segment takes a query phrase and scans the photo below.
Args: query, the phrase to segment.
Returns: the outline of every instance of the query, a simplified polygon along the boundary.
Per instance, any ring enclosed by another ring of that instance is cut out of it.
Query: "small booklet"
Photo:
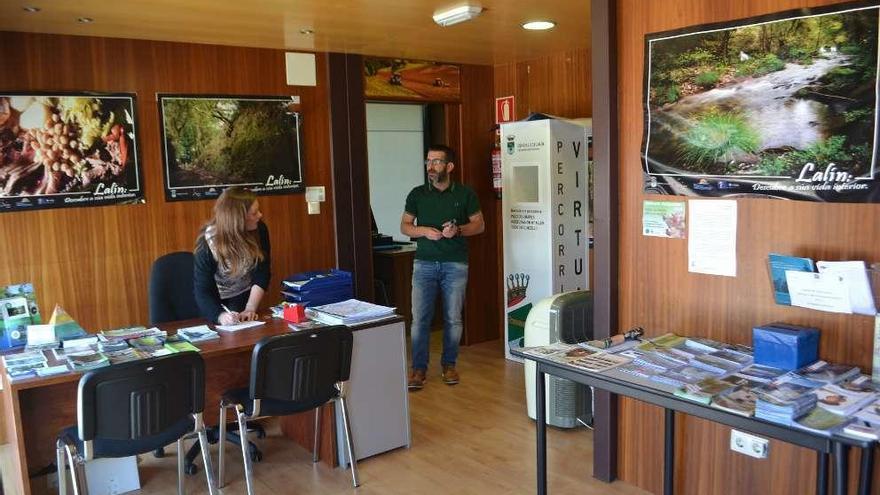
[[[849,418],[831,412],[821,407],[816,407],[800,419],[795,420],[794,425],[805,430],[829,436],[849,422]]]
[[[791,305],[791,299],[786,275],[786,271],[814,272],[814,263],[812,259],[785,255],[776,253],[770,253],[768,257],[768,268],[776,304],[785,305]]]
[[[199,325],[197,326],[181,328],[177,330],[177,335],[191,342],[201,342],[220,338],[219,334],[211,329],[206,325]]]
[[[831,364],[821,360],[796,371],[797,375],[806,379],[826,383],[836,383],[859,375],[861,370],[857,367],[843,364]]]
[[[676,396],[708,405],[714,397],[735,387],[730,382],[714,378],[708,378],[693,384],[687,384],[681,387],[674,392]]]
[[[616,354],[608,353],[594,353],[594,354],[576,358],[566,362],[571,366],[588,371],[598,372],[610,369],[630,362],[630,359]],[[586,349],[581,348],[581,350],[591,352]]]
[[[717,396],[712,401],[711,406],[737,414],[745,416],[752,416],[755,411],[757,397],[753,389],[749,387],[740,387]]]

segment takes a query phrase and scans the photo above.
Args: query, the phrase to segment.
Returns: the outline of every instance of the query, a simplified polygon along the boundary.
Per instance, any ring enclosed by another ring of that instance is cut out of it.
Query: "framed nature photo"
[[[232,186],[247,186],[259,194],[284,194],[305,191],[301,147],[301,119],[299,113],[292,110],[293,102],[290,97],[254,96],[219,96],[163,95],[158,96],[164,164],[166,199],[170,201],[216,198],[226,188]]]
[[[880,202],[880,173],[877,162],[878,26],[880,7],[876,3],[860,2],[784,12],[767,16],[647,35],[645,49],[645,127],[642,151],[646,192],[694,196],[759,197],[836,202]]]
[[[139,165],[135,94],[75,93],[0,92],[0,212],[144,202],[142,171]]]

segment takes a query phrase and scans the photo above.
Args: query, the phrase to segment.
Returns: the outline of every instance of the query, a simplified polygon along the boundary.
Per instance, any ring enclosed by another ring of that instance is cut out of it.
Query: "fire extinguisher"
[[[495,125],[495,135],[494,144],[491,153],[491,161],[493,188],[497,199],[502,199],[502,157],[500,145],[501,135],[500,126]]]

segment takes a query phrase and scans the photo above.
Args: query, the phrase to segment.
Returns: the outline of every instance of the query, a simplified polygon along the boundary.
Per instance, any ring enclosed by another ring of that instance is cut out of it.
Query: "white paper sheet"
[[[688,270],[691,272],[736,277],[736,269],[737,204],[735,200],[689,200]]]
[[[57,341],[55,333],[55,326],[50,324],[36,324],[27,326],[27,346],[36,346],[50,344]]]
[[[858,314],[874,316],[877,312],[874,302],[873,294],[868,277],[864,261],[840,261],[836,262],[826,261],[820,261],[816,263],[819,273],[831,273],[836,274],[843,278],[844,282],[848,288],[852,312]]]
[[[231,325],[216,325],[215,328],[216,330],[233,332],[262,325],[266,323],[264,322],[266,321],[256,320],[254,321],[244,322]]]
[[[830,273],[815,273],[795,271],[786,271],[786,278],[791,299],[792,306],[796,306],[831,312],[851,314],[852,310],[848,288],[843,278],[836,274]]]

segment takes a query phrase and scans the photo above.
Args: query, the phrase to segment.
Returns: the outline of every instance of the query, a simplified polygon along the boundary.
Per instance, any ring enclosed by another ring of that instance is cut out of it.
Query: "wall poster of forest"
[[[197,96],[189,95],[163,95],[158,95],[162,132],[166,200],[170,201],[215,198],[227,187],[238,185],[249,187],[259,194],[281,194],[304,191],[301,151],[301,122],[299,113],[292,111],[293,100],[289,97]]]
[[[650,35],[646,36],[645,107],[645,130],[642,153],[646,193],[726,197],[763,197],[832,202],[880,202],[880,177],[877,160],[877,119],[878,15],[880,7],[860,1],[818,9],[803,9],[747,20]]]
[[[0,94],[0,212],[69,207],[144,203],[136,124],[136,98],[134,94],[9,92]]]

